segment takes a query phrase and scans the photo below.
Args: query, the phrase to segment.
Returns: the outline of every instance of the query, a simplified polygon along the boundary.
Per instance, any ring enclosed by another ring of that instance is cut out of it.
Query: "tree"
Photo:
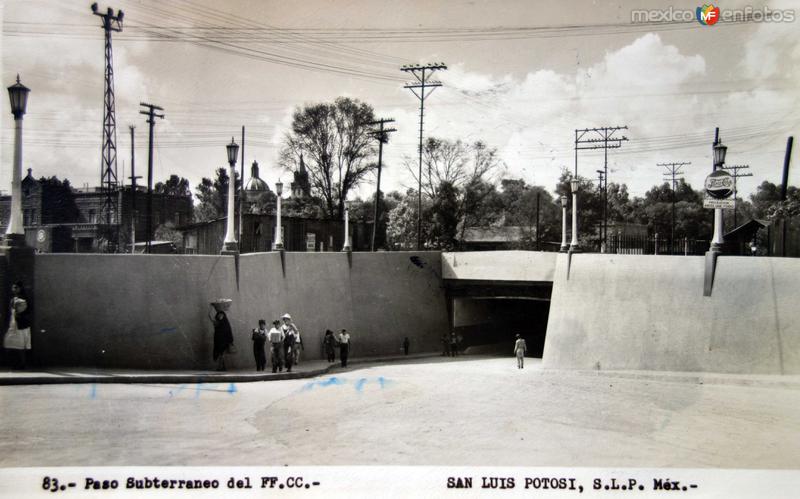
[[[348,193],[362,182],[369,173],[376,169],[377,165],[372,159],[376,151],[373,138],[370,134],[371,128],[368,124],[374,120],[373,107],[356,99],[341,97],[330,103],[323,103],[306,106],[295,110],[290,132],[285,137],[280,162],[285,169],[297,170],[303,155],[309,177],[312,195],[322,198],[327,218],[338,219],[342,215],[344,202]]]
[[[154,192],[158,194],[164,194],[174,196],[191,196],[190,185],[188,179],[172,174],[166,182],[157,182],[154,187]]]
[[[156,229],[154,235],[154,240],[159,241],[171,241],[177,251],[182,252],[183,248],[183,233],[177,230],[172,222],[168,222],[160,225]]]
[[[494,177],[504,165],[499,158],[496,148],[490,148],[480,140],[469,145],[465,144],[460,140],[452,141],[445,139],[430,137],[423,143],[422,192],[432,199],[436,197],[440,186],[445,185],[464,192],[466,186],[477,181],[494,182]],[[419,160],[407,156],[404,160],[404,166],[411,174],[415,184],[419,186]]]
[[[417,192],[413,189],[409,189],[397,202],[396,206],[389,212],[387,231],[387,246],[392,249],[411,249],[416,247],[417,237]],[[431,225],[429,216],[423,216],[421,229],[423,242],[430,240]],[[429,198],[423,196],[423,214],[429,213],[431,202]],[[395,193],[391,193],[389,198],[396,198]]]
[[[523,179],[505,179],[501,181],[502,191],[499,196],[502,203],[504,225],[522,227],[523,239],[518,245],[519,249],[536,249],[543,247],[542,243],[548,242],[559,245],[561,233],[561,212],[552,195],[543,187],[527,185]],[[536,233],[537,210],[539,221],[539,234]]]
[[[216,170],[216,178],[213,180],[203,177],[196,190],[198,205],[194,211],[195,220],[200,222],[213,220],[227,216],[227,203],[229,179],[226,168],[220,168]],[[240,183],[238,174],[235,170],[235,186],[238,191]]]
[[[42,200],[43,204],[42,208],[41,221],[42,224],[52,224],[71,223],[79,221],[80,215],[80,211],[76,205],[74,193],[68,180],[60,181],[56,176],[48,178],[42,177],[39,181],[41,186]]]
[[[431,223],[431,228],[429,236],[430,242],[429,246],[439,249],[446,250],[451,250],[455,248],[457,242],[458,226],[462,207],[459,199],[460,195],[457,188],[448,182],[444,182],[437,188],[437,195],[433,201],[427,217]]]

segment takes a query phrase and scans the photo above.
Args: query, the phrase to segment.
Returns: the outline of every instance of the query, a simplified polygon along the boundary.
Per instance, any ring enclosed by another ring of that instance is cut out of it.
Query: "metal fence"
[[[684,238],[676,239],[672,245],[670,239],[658,236],[622,235],[610,234],[605,246],[605,253],[620,254],[663,254],[686,255],[702,255],[709,250],[710,242],[707,240],[700,240]]]

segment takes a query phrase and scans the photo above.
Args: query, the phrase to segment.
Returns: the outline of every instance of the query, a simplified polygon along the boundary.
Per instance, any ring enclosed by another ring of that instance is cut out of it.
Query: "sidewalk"
[[[346,371],[351,365],[391,362],[398,362],[428,358],[441,357],[438,352],[424,353],[396,356],[361,357],[348,359],[348,368],[341,368],[338,360],[332,364],[322,360],[304,361],[294,367],[291,373],[285,371],[276,373],[270,371],[258,372],[254,370],[236,370],[220,372],[214,371],[144,370],[104,368],[56,367],[43,369],[37,368],[20,371],[13,371],[6,368],[0,368],[0,386],[8,385],[71,384],[114,383],[124,384],[137,383],[162,384],[253,382],[260,381],[273,381],[316,377],[332,372]]]

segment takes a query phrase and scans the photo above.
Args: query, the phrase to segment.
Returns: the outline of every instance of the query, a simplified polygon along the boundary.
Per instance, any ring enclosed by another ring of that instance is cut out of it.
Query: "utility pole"
[[[605,173],[604,170],[595,170],[598,175],[598,190],[604,192],[604,177]],[[601,219],[599,234],[601,245],[601,251],[603,248],[603,242],[606,242],[606,239],[604,237],[604,227]],[[605,208],[605,204],[603,210],[603,221],[606,217]],[[605,230],[607,231],[607,227]]]
[[[243,210],[244,186],[244,161],[245,157],[244,153],[245,147],[245,126],[242,126],[241,151],[241,168],[239,192],[239,201],[238,205],[239,209],[239,226],[238,235],[239,253],[242,253]],[[235,182],[235,179],[229,180]]]
[[[607,206],[608,162],[608,149],[615,149],[620,148],[623,142],[628,140],[627,136],[615,137],[614,134],[618,131],[623,130],[627,130],[628,126],[618,126],[614,127],[608,127],[590,128],[581,130],[575,129],[575,178],[577,178],[578,173],[578,150],[604,149],[604,173],[605,185],[604,190],[603,229],[601,232],[601,249],[605,244],[605,235],[607,231]],[[585,138],[586,134],[591,134],[589,138]]]
[[[536,250],[540,252],[540,199],[541,191],[537,190],[536,201]]]
[[[166,115],[156,113],[156,110],[163,111],[163,108],[155,105],[141,102],[140,105],[149,109],[146,111],[140,111],[140,114],[148,116],[147,122],[149,125],[149,137],[147,193],[146,230],[147,230],[146,237],[146,253],[150,255],[151,249],[151,242],[153,234],[152,221],[152,197],[153,175],[153,145],[155,118],[163,119]]]
[[[424,110],[424,101],[436,88],[442,86],[441,82],[428,80],[436,70],[447,70],[447,66],[443,63],[433,63],[435,64],[417,65],[407,65],[401,67],[401,71],[412,73],[417,81],[405,85],[404,88],[410,89],[420,102],[419,152],[418,193],[417,241],[417,251],[421,250],[422,246],[421,221],[422,173],[423,138]],[[427,96],[425,91],[427,87],[430,89]]]
[[[136,205],[136,195],[137,189],[136,180],[142,177],[135,175],[135,135],[134,137],[135,126],[129,125],[131,140],[131,177],[130,175],[132,193],[131,194],[132,209],[131,222],[131,253],[135,253],[136,233],[136,224],[138,217],[138,213]]]
[[[394,119],[382,119],[366,124],[369,126],[379,125],[380,129],[369,132],[377,138],[379,146],[379,155],[377,181],[374,209],[373,227],[371,241],[371,251],[375,252],[375,247],[376,235],[379,217],[379,211],[381,195],[380,185],[382,166],[382,152],[383,144],[388,142],[388,133],[398,131],[394,128],[384,128],[384,124],[394,122]]]
[[[675,194],[677,177],[682,176],[683,172],[680,171],[682,167],[690,165],[692,162],[673,162],[669,163],[659,163],[656,165],[666,168],[666,172],[662,173],[665,180],[671,179],[671,198],[672,203],[671,214],[671,227],[670,250],[671,254],[674,254],[674,240],[675,218],[675,200],[676,202]]]
[[[730,170],[734,173],[731,174],[734,180],[734,191],[733,226],[734,230],[737,226],[737,197],[738,193],[737,184],[737,179],[740,177],[753,177],[752,173],[739,173],[740,170],[745,170],[751,167],[748,165],[733,165],[729,166],[723,166],[722,169],[725,170]]]
[[[100,219],[105,221],[106,226],[110,229],[111,223],[118,223],[117,189],[118,191],[115,105],[111,32],[121,32],[124,14],[120,9],[115,16],[112,8],[108,8],[105,13],[98,12],[98,4],[94,2],[91,6],[92,13],[101,18],[105,36],[104,111],[101,156],[101,188],[104,194],[104,202],[101,210]]]

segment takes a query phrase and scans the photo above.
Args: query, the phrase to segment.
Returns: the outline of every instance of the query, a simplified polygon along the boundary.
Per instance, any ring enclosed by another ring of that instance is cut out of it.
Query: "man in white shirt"
[[[273,321],[273,325],[268,334],[268,339],[270,343],[272,368],[273,373],[283,370],[283,366],[281,353],[283,349],[284,334],[282,330],[280,321],[278,320]]]
[[[350,342],[350,336],[345,329],[342,329],[340,333],[338,338],[340,349],[340,353],[341,367],[346,367],[349,352]]]

